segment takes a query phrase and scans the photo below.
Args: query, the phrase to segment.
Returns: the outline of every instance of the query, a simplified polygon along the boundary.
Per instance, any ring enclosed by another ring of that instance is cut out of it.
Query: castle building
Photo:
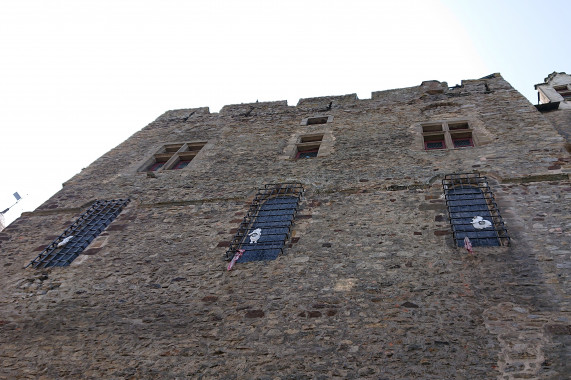
[[[571,76],[563,72],[561,73],[554,72],[544,79],[544,83],[536,84],[535,88],[538,92],[538,105],[535,107],[550,121],[556,129],[566,140],[567,151],[571,151],[571,119]]]
[[[535,107],[497,73],[450,87],[445,82],[427,81],[414,87],[374,92],[370,99],[358,99],[356,94],[302,99],[293,107],[282,101],[227,105],[216,114],[203,107],[168,111],[65,183],[61,190],[33,212],[26,213],[0,233],[0,359],[0,378],[272,378],[470,379],[565,378],[571,373],[570,234],[571,198],[568,107],[571,76],[556,72],[537,86],[542,104]]]

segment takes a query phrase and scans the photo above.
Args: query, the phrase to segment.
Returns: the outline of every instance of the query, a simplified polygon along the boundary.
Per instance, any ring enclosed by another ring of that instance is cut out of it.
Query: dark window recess
[[[162,162],[156,162],[152,164],[151,165],[147,170],[148,171],[156,171],[163,167],[165,163],[164,161]]]
[[[322,134],[317,134],[315,135],[308,135],[300,136],[300,141],[297,145],[297,152],[295,158],[300,159],[313,158],[318,156],[319,149],[324,135]]]
[[[43,251],[31,262],[27,265],[36,268],[44,268],[56,266],[67,266],[111,223],[129,202],[129,199],[117,199],[119,200],[97,201]]]
[[[237,263],[266,260],[274,260],[282,253],[286,242],[290,235],[290,231],[303,193],[303,186],[298,183],[283,183],[281,184],[268,184],[257,192],[248,212],[241,224],[226,253],[225,258],[231,260],[238,249],[244,249],[244,253]],[[259,238],[255,243],[251,240],[257,229],[261,230]]]
[[[463,147],[474,146],[471,138],[453,138],[453,143],[455,148]]]
[[[328,119],[328,117],[326,116],[324,117],[312,117],[307,119],[307,125],[323,124],[327,123]]]
[[[470,239],[472,246],[498,246],[509,245],[509,237],[498,208],[496,204],[492,193],[485,177],[481,176],[477,173],[447,174],[443,180],[443,185],[447,208],[455,242],[458,247],[464,247],[464,240],[466,236]]]
[[[192,161],[188,160],[179,160],[173,167],[172,169],[175,170],[182,169],[186,167]]]
[[[298,153],[296,155],[296,159],[311,158],[317,157],[319,149],[314,149],[312,150],[302,151],[298,151]]]
[[[439,140],[441,141],[426,141],[425,144],[425,148],[426,150],[439,149],[443,149],[445,148],[445,144],[444,140]]]

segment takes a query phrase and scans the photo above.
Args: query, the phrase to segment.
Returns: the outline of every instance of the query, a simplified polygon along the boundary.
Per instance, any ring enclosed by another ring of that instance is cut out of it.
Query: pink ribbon
[[[473,250],[472,245],[467,235],[464,239],[464,247],[470,254],[474,254]]]
[[[237,260],[241,258],[245,251],[244,249],[240,249],[238,250],[237,250],[233,258],[228,265],[227,268],[228,271],[232,270],[233,267]]]

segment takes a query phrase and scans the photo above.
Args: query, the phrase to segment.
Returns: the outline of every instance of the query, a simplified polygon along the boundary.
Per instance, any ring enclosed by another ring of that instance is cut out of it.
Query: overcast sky
[[[333,1],[242,1],[108,0],[86,1],[16,1],[0,0],[0,155],[3,171],[0,181],[0,211],[14,203],[13,193],[17,190],[24,199],[5,215],[8,223],[25,211],[32,211],[61,188],[61,184],[106,152],[169,109],[209,106],[211,112],[218,112],[223,105],[261,101],[287,100],[293,106],[299,98],[357,93],[360,98],[369,98],[372,91],[419,85],[424,80],[447,81],[451,87],[464,79],[472,79],[498,72],[535,104],[536,96],[533,86],[554,71],[570,71],[571,53],[568,41],[571,1],[428,1]]]

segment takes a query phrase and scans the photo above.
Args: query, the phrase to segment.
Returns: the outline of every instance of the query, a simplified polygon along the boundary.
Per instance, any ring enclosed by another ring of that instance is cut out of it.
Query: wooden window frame
[[[300,159],[315,158],[319,156],[319,150],[324,136],[323,132],[319,134],[314,134],[302,135],[299,137],[299,141],[296,145],[295,159]],[[302,157],[304,153],[318,153],[313,157]]]

